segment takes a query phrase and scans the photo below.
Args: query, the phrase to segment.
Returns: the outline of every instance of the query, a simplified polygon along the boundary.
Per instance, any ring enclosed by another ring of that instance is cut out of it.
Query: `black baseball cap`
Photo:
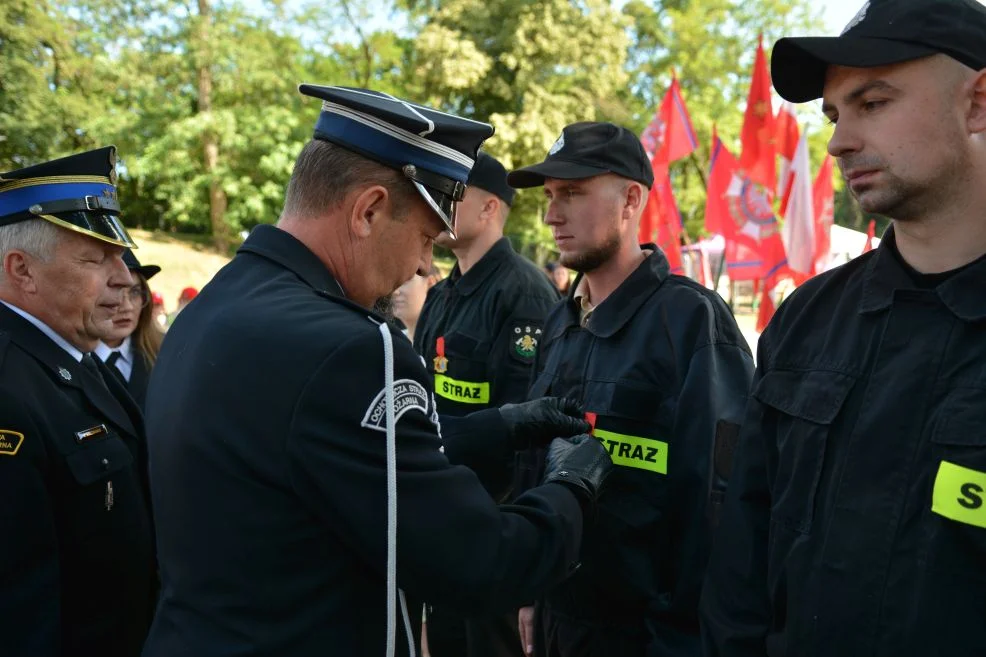
[[[654,179],[652,166],[639,139],[632,131],[611,123],[595,122],[578,122],[565,127],[543,162],[513,171],[507,176],[507,182],[516,189],[541,186],[546,178],[567,180],[584,179],[610,173],[639,182],[648,188],[652,187]]]
[[[480,152],[468,177],[467,186],[474,186],[484,190],[498,197],[508,205],[512,205],[516,192],[507,182],[507,172],[503,165],[495,158],[484,152]]]
[[[864,5],[838,37],[812,37],[782,38],[774,45],[771,61],[773,86],[783,98],[794,103],[811,101],[822,96],[826,72],[829,65],[863,68],[883,66],[909,61],[937,54],[945,54],[977,71],[986,68],[986,7],[975,0],[872,0]]]

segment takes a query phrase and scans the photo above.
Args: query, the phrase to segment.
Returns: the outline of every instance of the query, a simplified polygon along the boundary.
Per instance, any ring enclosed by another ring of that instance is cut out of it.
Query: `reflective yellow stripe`
[[[461,403],[476,404],[488,404],[490,399],[489,382],[476,382],[460,381],[444,375],[436,373],[434,378],[435,388],[435,393],[444,398]]]
[[[986,528],[986,473],[942,461],[940,465],[934,485],[932,511],[946,518],[970,525]]]
[[[643,469],[667,475],[668,443],[659,440],[628,435],[599,429],[595,429],[593,434],[607,449],[615,465]]]

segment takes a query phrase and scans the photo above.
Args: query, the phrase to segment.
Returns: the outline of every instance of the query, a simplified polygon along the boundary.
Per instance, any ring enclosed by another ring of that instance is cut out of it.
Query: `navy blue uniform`
[[[513,250],[508,238],[502,237],[466,274],[461,274],[456,264],[449,276],[430,289],[416,328],[414,342],[415,350],[423,356],[433,383],[440,414],[461,416],[478,410],[526,400],[532,366],[546,316],[560,296],[542,271]]]
[[[986,257],[948,276],[918,276],[898,257],[891,229],[878,249],[804,283],[780,308],[758,343],[758,369],[702,603],[707,654],[716,656],[835,657],[980,656],[986,654],[986,340]]]
[[[0,510],[0,653],[6,657],[134,657],[139,654],[152,616],[155,578],[152,531],[146,484],[146,448],[140,411],[106,366],[99,365],[105,384],[30,322],[0,303],[0,487],[4,500]]]
[[[557,395],[578,399],[595,422],[594,435],[606,445],[615,465],[594,517],[586,522],[581,569],[537,603],[535,653],[553,657],[628,655],[671,656],[700,654],[697,606],[711,541],[712,528],[725,481],[728,452],[743,414],[753,367],[752,356],[727,306],[719,296],[687,278],[670,274],[664,254],[656,249],[615,291],[594,309],[582,327],[578,302],[572,296],[551,313],[545,327],[530,396]],[[536,480],[539,461],[532,452],[521,466]]]
[[[274,227],[260,226],[172,326],[152,373],[147,402],[152,492],[157,516],[163,597],[144,652],[146,657],[245,655],[381,655],[385,650],[387,525],[386,440],[383,429],[384,357],[378,317],[347,299],[320,260],[292,236]],[[397,582],[411,600],[427,599],[478,612],[505,609],[566,576],[577,556],[582,517],[577,498],[563,486],[551,483],[527,494],[508,507],[497,508],[470,469],[451,465],[444,454],[426,372],[407,338],[392,328],[397,425]],[[483,441],[482,434],[504,430],[498,411],[488,410],[474,426],[477,441],[464,447],[465,453]],[[406,636],[397,640],[399,655],[407,650]],[[412,624],[421,620],[410,604]]]

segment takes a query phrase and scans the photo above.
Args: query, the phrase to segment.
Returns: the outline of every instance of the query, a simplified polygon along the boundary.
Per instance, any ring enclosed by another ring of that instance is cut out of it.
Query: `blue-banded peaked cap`
[[[120,210],[115,183],[116,148],[113,145],[0,174],[0,226],[36,219],[46,220],[63,228],[123,247],[137,248],[119,219]]]
[[[462,199],[469,174],[483,142],[494,134],[494,128],[489,124],[453,115],[397,98],[388,94],[365,89],[302,84],[298,87],[302,94],[320,99],[324,102],[314,132],[314,138],[328,141],[404,173],[411,181],[424,199],[454,235],[455,203]]]

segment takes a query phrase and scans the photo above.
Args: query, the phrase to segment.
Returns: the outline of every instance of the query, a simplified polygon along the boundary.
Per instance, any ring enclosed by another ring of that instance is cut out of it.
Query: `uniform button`
[[[569,473],[566,471],[559,471],[558,474],[559,477],[567,477]]]
[[[102,465],[104,470],[108,468],[109,464],[109,460],[105,458],[103,458],[101,462]]]

